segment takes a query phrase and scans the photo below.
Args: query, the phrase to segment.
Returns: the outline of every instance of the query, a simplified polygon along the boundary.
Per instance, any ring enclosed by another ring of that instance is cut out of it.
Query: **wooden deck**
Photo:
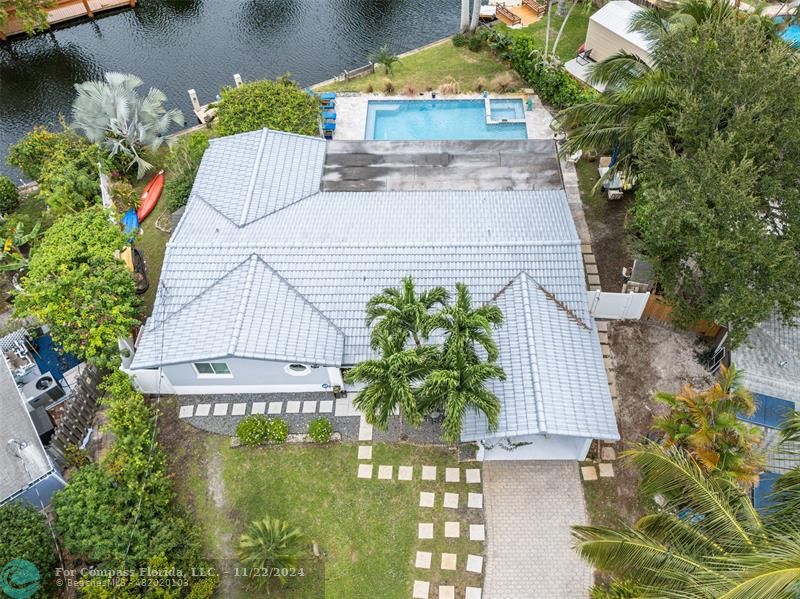
[[[510,26],[522,27],[527,26],[538,21],[541,17],[541,12],[533,10],[530,6],[524,4],[517,6],[503,6],[504,10],[500,9],[500,5],[496,5],[498,9],[496,13],[498,19],[506,24]],[[506,14],[506,11],[512,13],[513,17]]]
[[[118,9],[136,6],[136,0],[58,0],[55,7],[48,10],[48,22],[50,26],[81,18],[92,18],[98,13]],[[5,39],[12,36],[26,33],[11,8],[7,24],[0,33],[0,39]]]

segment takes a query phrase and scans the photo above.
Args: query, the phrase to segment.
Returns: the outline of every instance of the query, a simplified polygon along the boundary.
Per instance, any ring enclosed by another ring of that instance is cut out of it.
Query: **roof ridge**
[[[334,241],[323,243],[300,242],[290,243],[260,243],[256,242],[226,243],[175,243],[177,247],[188,249],[194,248],[203,249],[241,249],[254,248],[258,249],[315,248],[372,248],[415,248],[470,247],[575,247],[580,245],[580,240],[564,240],[536,241],[530,240],[528,241],[481,241],[459,242],[411,242],[405,243],[393,242],[385,245],[377,242],[338,242]]]
[[[548,433],[547,420],[544,408],[544,401],[539,370],[539,366],[537,357],[535,337],[535,327],[532,325],[533,319],[529,289],[527,284],[522,284],[521,287],[523,298],[522,307],[524,314],[524,319],[525,339],[528,351],[528,360],[531,367],[531,375],[533,380],[534,392],[534,402],[538,427],[541,434]],[[535,280],[525,271],[520,271],[513,280],[521,279],[523,275],[538,285]]]
[[[238,227],[245,225],[250,208],[258,179],[259,171],[264,155],[269,129],[262,129],[257,154],[251,168],[250,180],[241,213],[239,218]]]
[[[235,348],[238,344],[239,339],[243,325],[243,314],[251,296],[256,264],[258,257],[255,253],[248,258],[249,264],[244,286],[238,308],[237,315],[232,332],[228,350],[229,355],[234,355]]]
[[[575,322],[579,326],[587,330],[593,330],[590,326],[585,323],[583,319],[579,316],[562,301],[558,299],[554,293],[548,290],[532,277],[530,277],[545,296],[549,300],[555,304],[557,308],[565,313],[569,319]]]

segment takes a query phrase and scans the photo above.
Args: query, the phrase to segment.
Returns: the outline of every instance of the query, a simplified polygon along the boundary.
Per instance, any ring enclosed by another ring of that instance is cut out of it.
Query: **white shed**
[[[591,50],[591,59],[598,62],[603,60],[623,50],[636,55],[649,63],[650,57],[649,49],[650,44],[640,32],[630,31],[631,19],[635,14],[644,9],[627,0],[616,0],[608,3],[590,17],[585,44],[585,50]]]

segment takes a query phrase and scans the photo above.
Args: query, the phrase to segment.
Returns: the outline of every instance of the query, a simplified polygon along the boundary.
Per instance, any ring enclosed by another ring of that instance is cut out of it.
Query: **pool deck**
[[[431,100],[431,93],[425,93],[418,96],[387,96],[380,94],[341,94],[336,97],[336,110],[337,114],[335,140],[340,141],[365,139],[368,106],[369,100],[388,100],[400,102],[418,100]],[[552,139],[553,131],[548,127],[553,117],[541,104],[537,98],[533,96],[534,109],[530,111],[525,109],[525,117],[528,140],[543,139]],[[437,94],[436,99],[447,100],[484,100],[483,95],[467,95],[448,96]],[[527,95],[515,94],[513,95],[491,95],[489,99],[527,99]]]

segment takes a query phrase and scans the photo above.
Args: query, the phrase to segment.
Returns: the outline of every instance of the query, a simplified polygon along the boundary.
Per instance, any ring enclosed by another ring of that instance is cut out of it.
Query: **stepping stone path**
[[[614,477],[614,471],[613,464],[609,463],[600,463],[599,466],[599,471],[600,477],[607,478]]]
[[[357,478],[364,478],[371,479],[373,467],[371,463],[369,464],[359,464],[358,469]]]
[[[469,572],[482,573],[483,561],[483,557],[477,555],[469,554],[467,558],[467,565],[466,570]]]
[[[197,404],[195,412],[195,416],[201,417],[205,417],[209,416],[211,408],[211,404]]]
[[[286,401],[286,414],[295,414],[300,412],[301,406],[301,401]]]
[[[422,569],[430,569],[431,566],[432,554],[431,552],[417,551],[415,563],[415,567]]]
[[[413,467],[409,466],[398,466],[398,480],[403,481],[408,481],[412,480],[413,476]]]
[[[597,480],[597,472],[596,468],[592,465],[588,466],[581,466],[581,473],[583,480],[588,481],[593,481]]]
[[[179,418],[188,418],[193,416],[194,412],[194,405],[188,405],[186,406],[181,406],[179,410]]]
[[[362,414],[359,426],[358,441],[372,441],[373,431],[373,426],[366,422]]]
[[[412,599],[428,599],[429,593],[430,583],[426,581],[421,581],[415,580],[413,586]]]
[[[469,536],[470,540],[475,541],[485,541],[485,525],[481,524],[471,524],[469,528]]]
[[[466,469],[466,482],[469,484],[481,484],[481,474],[480,469]]]
[[[418,539],[432,539],[433,537],[434,526],[433,523],[418,523]]]
[[[483,493],[469,493],[468,498],[467,507],[474,509],[483,509]]]
[[[438,598],[441,599],[455,599],[455,586],[450,586],[440,585],[438,589],[439,593]]]
[[[441,553],[441,570],[456,570],[457,558],[456,554],[450,553]]]
[[[443,502],[443,507],[447,508],[456,509],[458,508],[458,502],[459,496],[455,493],[449,493],[445,492]]]
[[[464,599],[482,599],[482,589],[474,587],[466,587],[465,591],[465,595]]]
[[[316,401],[305,401],[302,405],[302,414],[312,414],[316,413]]]
[[[282,410],[282,406],[283,406],[282,402],[270,402],[268,409],[268,414],[273,415],[280,414]]]
[[[319,402],[319,413],[333,413],[333,400],[325,400]]]
[[[247,407],[247,403],[236,403],[232,405],[231,415],[236,416],[241,416],[246,414]]]
[[[358,460],[372,460],[372,446],[365,445],[361,445],[358,449]]]
[[[253,402],[251,409],[251,414],[264,414],[266,409],[266,402]]]
[[[426,507],[430,508],[434,507],[434,500],[435,494],[431,492],[420,492],[420,498],[419,507]]]
[[[227,415],[228,409],[228,403],[218,403],[214,405],[213,412],[214,416],[223,416]]]
[[[422,466],[422,475],[421,477],[423,481],[436,481],[437,468],[434,466]]]
[[[455,483],[460,482],[460,468],[446,468],[445,473],[445,481]]]
[[[447,538],[456,538],[460,537],[460,522],[456,521],[446,521],[445,524],[445,531],[444,536]]]
[[[389,465],[380,465],[378,469],[378,479],[383,480],[391,480],[393,476],[393,466]]]

